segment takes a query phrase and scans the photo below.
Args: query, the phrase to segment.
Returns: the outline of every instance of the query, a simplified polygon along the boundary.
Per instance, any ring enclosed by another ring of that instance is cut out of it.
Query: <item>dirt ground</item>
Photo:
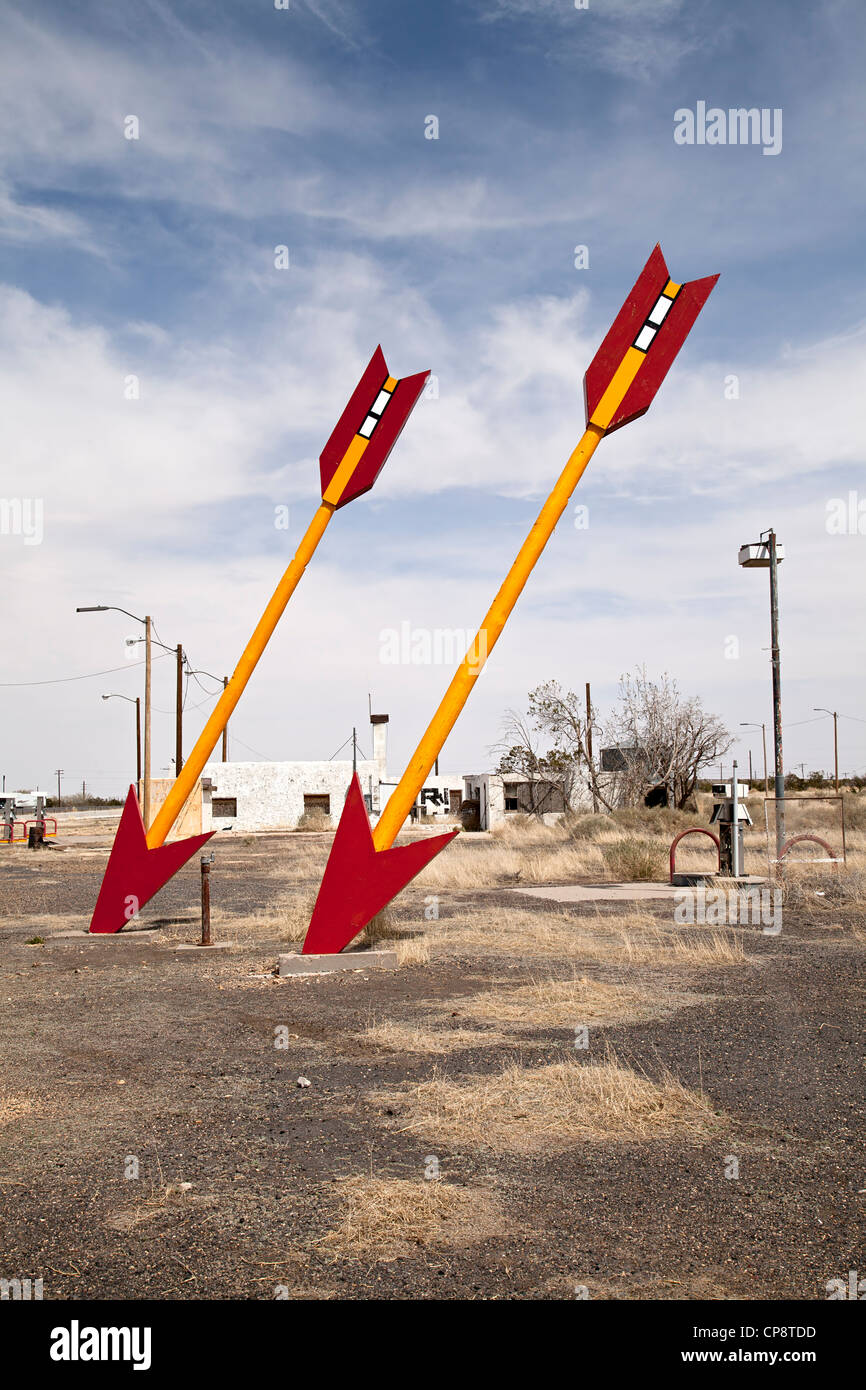
[[[140,926],[160,926],[157,938],[59,939],[58,931],[86,927],[107,855],[108,836],[42,851],[6,850],[0,865],[0,1029],[0,1181],[4,1278],[44,1278],[44,1298],[103,1299],[824,1299],[826,1282],[864,1268],[863,923],[787,912],[778,937],[753,926],[683,932],[665,903],[614,907],[540,902],[504,886],[410,889],[399,901],[388,928],[403,958],[399,969],[297,979],[276,976],[277,955],[296,940],[330,843],[327,836],[283,835],[219,841],[213,874],[214,936],[237,944],[207,959],[174,952],[176,942],[196,939],[199,871],[196,859],[144,910]]]

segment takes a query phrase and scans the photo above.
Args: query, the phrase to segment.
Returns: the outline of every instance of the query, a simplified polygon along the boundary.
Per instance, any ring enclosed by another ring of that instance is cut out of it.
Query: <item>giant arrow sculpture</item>
[[[537,518],[433,718],[372,833],[356,777],[347,799],[303,947],[303,953],[339,953],[379,910],[453,838],[455,832],[398,848],[391,848],[513,608],[600,440],[645,413],[719,276],[678,284],[671,280],[660,248],[657,244],[583,378],[587,428]]]
[[[401,380],[390,377],[381,348],[377,348],[320,457],[322,501],[252,635],[231,678],[150,828],[145,828],[134,791],[130,788],[90,925],[90,933],[117,933],[213,833],[195,836],[168,845],[164,843],[207,762],[334,513],[372,487],[419,396],[430,372],[423,372]]]

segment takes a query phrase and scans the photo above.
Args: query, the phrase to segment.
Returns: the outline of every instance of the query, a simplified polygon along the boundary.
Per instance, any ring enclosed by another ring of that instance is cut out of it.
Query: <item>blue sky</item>
[[[0,22],[0,402],[5,496],[44,499],[43,543],[1,534],[5,682],[47,681],[118,666],[105,680],[1,688],[6,785],[48,785],[55,766],[100,791],[119,790],[128,774],[129,736],[124,706],[99,701],[103,688],[136,694],[141,672],[124,657],[130,623],[116,615],[74,617],[75,604],[103,602],[152,613],[166,642],[183,641],[196,667],[228,673],[316,503],[317,455],[377,341],[397,376],[431,367],[440,397],[420,402],[373,493],[338,515],[233,721],[234,756],[327,757],[366,716],[367,694],[391,715],[391,767],[399,773],[446,685],[449,669],[382,665],[381,633],[396,626],[475,629],[547,490],[582,430],[582,372],[657,239],[677,280],[721,271],[721,279],[649,416],[604,442],[574,500],[589,507],[588,530],[565,517],[448,746],[443,763],[467,772],[487,765],[503,711],[549,677],[579,688],[589,678],[602,716],[624,670],[668,671],[730,722],[769,719],[766,576],[737,569],[737,547],[773,523],[789,552],[782,570],[783,691],[788,765],[830,766],[831,723],[811,720],[815,704],[839,708],[842,767],[864,771],[862,616],[864,534],[829,535],[827,504],[854,491],[864,501],[864,13],[848,0],[815,6],[659,0],[491,0],[429,5],[315,3],[143,3],[7,5]],[[781,109],[783,149],[674,144],[674,111],[697,105]],[[172,739],[170,712],[155,716],[155,766],[167,765]],[[156,706],[171,710],[171,671],[158,665]],[[274,246],[289,246],[291,269],[274,269]],[[289,533],[273,527],[279,504],[292,509]],[[140,400],[123,399],[128,374],[140,378]],[[589,268],[575,269],[574,246],[589,247]],[[128,115],[140,121],[139,140],[123,138]],[[424,139],[428,116],[438,117],[439,139]],[[205,711],[189,711],[188,746]]]

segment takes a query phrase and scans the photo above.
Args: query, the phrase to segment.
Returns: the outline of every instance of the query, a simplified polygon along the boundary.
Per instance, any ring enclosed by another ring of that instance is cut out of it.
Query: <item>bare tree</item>
[[[502,737],[495,749],[500,753],[499,773],[516,771],[542,778],[559,788],[566,807],[572,805],[578,790],[584,788],[609,811],[613,807],[599,781],[597,768],[589,757],[588,729],[584,707],[573,692],[564,692],[556,681],[549,681],[530,692],[528,717],[511,710],[507,712]],[[594,729],[599,728],[591,711]],[[542,752],[542,741],[550,745]]]
[[[636,673],[621,676],[619,702],[608,723],[607,735],[621,752],[623,768],[620,778],[622,805],[638,805],[654,787],[664,786],[669,804],[683,808],[693,795],[700,770],[721,758],[734,741],[721,719],[705,711],[699,697],[683,698],[674,679],[666,673],[656,682],[647,676],[645,668],[638,668]]]
[[[550,780],[561,788],[567,806],[578,788],[583,787],[609,812],[617,806],[638,806],[653,789],[663,785],[668,803],[683,808],[693,795],[700,769],[718,761],[734,742],[720,718],[705,711],[698,697],[682,698],[675,681],[666,673],[657,682],[648,678],[644,667],[621,677],[618,704],[602,728],[593,709],[590,713],[593,733],[600,734],[619,751],[620,771],[614,776],[604,775],[590,758],[587,720],[583,703],[573,691],[563,691],[557,681],[549,681],[530,691],[528,717],[509,710],[497,750],[500,754],[499,772],[517,771]]]

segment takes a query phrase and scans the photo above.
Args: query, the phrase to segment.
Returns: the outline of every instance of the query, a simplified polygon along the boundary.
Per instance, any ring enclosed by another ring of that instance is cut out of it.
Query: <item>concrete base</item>
[[[361,950],[332,954],[312,954],[304,955],[300,953],[280,954],[279,959],[279,974],[283,976],[312,975],[350,971],[366,971],[372,969],[396,970],[398,965],[397,952],[390,950]]]
[[[207,945],[199,943],[180,943],[173,948],[176,953],[182,952],[208,954],[206,953],[217,951],[223,951],[231,949],[235,943],[231,942],[220,942]]]

